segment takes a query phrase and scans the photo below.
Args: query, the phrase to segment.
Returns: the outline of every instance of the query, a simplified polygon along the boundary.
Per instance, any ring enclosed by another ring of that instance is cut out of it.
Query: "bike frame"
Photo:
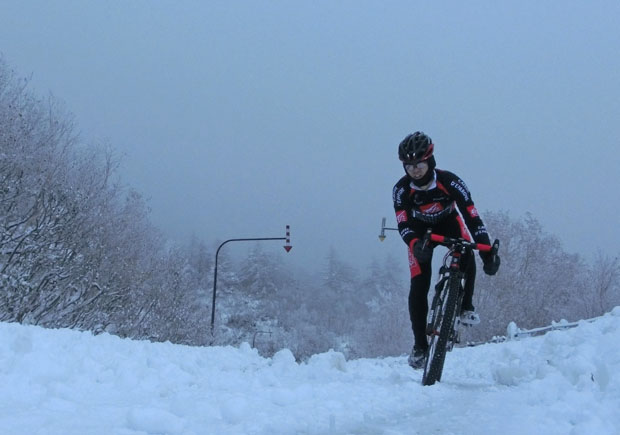
[[[495,241],[493,245],[479,244],[460,238],[451,238],[431,233],[429,229],[423,243],[434,243],[448,247],[448,252],[445,256],[439,275],[439,280],[435,287],[435,293],[429,312],[426,331],[429,338],[429,347],[427,353],[422,381],[423,385],[433,385],[436,381],[440,381],[447,352],[452,350],[455,343],[459,343],[460,321],[459,315],[464,293],[463,287],[465,274],[461,266],[461,261],[464,256],[469,255],[474,250],[496,254],[499,247],[499,240]]]

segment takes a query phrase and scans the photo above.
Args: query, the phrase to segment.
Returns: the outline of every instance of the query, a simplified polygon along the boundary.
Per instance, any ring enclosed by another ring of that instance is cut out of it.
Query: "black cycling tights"
[[[431,265],[431,261],[421,265],[421,274],[411,279],[411,284],[408,302],[409,304],[409,310],[416,347],[424,349],[428,346],[426,331],[426,325],[428,309],[428,296],[432,272]],[[476,271],[476,265],[473,253],[467,259],[463,257],[463,265],[466,273],[465,292],[462,306],[462,310],[474,310],[472,302]]]

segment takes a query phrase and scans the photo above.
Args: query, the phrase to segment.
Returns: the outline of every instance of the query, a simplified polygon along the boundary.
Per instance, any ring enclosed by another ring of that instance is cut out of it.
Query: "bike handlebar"
[[[478,243],[474,243],[464,239],[446,237],[441,235],[435,234],[429,232],[427,235],[430,239],[430,241],[446,246],[462,245],[483,252],[490,252],[496,254],[499,247],[499,240],[496,239],[492,246],[490,245]]]

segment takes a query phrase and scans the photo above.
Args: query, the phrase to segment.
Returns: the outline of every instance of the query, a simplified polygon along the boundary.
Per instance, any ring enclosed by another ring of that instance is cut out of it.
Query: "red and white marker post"
[[[287,253],[292,249],[292,245],[290,243],[290,225],[286,225],[286,242],[284,246],[283,246]]]

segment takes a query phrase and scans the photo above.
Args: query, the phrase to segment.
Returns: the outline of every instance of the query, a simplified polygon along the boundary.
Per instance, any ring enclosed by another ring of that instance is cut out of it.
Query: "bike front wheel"
[[[428,332],[430,336],[429,344],[422,381],[422,385],[432,385],[439,380],[440,382],[447,351],[447,346],[454,328],[456,312],[456,308],[460,287],[460,280],[456,274],[453,274],[445,284],[447,287],[447,294],[441,301],[439,306],[434,308],[434,316],[430,330]]]

